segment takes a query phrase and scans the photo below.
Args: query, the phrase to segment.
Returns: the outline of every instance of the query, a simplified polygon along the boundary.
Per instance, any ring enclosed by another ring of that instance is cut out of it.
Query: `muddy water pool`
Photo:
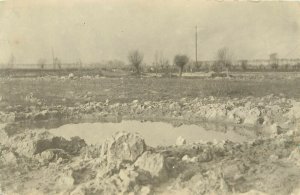
[[[177,137],[181,136],[186,139],[189,143],[198,141],[229,140],[235,142],[242,142],[257,138],[254,131],[241,127],[227,126],[214,124],[192,125],[187,125],[175,126],[169,123],[163,122],[140,121],[130,120],[124,120],[118,123],[107,122],[105,123],[89,123],[69,124],[63,125],[57,128],[49,129],[50,132],[58,136],[62,136],[69,140],[71,137],[78,136],[84,139],[89,144],[100,144],[107,138],[118,131],[137,132],[145,139],[146,143],[151,146],[166,145],[175,145]]]

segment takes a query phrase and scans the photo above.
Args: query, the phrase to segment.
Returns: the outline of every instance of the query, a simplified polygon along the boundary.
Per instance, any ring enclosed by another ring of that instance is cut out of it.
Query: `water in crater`
[[[89,144],[101,144],[106,139],[118,131],[135,132],[139,133],[145,140],[146,144],[153,146],[159,146],[174,145],[176,141],[177,137],[181,136],[186,139],[188,143],[194,142],[219,140],[217,141],[228,140],[235,142],[241,142],[248,141],[255,138],[256,136],[254,131],[246,129],[242,127],[219,125],[215,124],[191,125],[187,125],[175,126],[169,123],[163,122],[157,122],[128,120],[124,120],[119,123],[114,123],[110,122],[104,123],[89,123],[67,124],[54,129],[48,130],[55,135],[70,139],[71,137],[78,136],[84,139]]]

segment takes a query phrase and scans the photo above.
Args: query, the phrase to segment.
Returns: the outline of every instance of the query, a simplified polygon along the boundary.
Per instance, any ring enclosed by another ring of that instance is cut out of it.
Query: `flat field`
[[[261,73],[253,74],[255,73],[242,74],[236,73],[232,79],[221,78],[195,77],[173,78],[158,78],[150,77],[138,78],[129,76],[120,78],[112,77],[84,77],[71,79],[58,77],[30,78],[22,78],[4,79],[0,80],[0,95],[2,98],[0,109],[4,109],[8,105],[22,105],[29,103],[24,99],[31,94],[35,97],[42,100],[45,105],[70,105],[92,101],[106,101],[107,99],[111,102],[129,102],[136,99],[142,101],[154,101],[171,99],[176,100],[184,97],[191,98],[211,96],[225,98],[240,98],[248,96],[261,97],[271,94],[277,95],[282,94],[289,98],[300,98],[300,79],[297,74],[293,73]]]
[[[0,194],[80,194],[208,194],[299,194],[300,190],[300,85],[300,73],[232,73],[230,78],[213,78],[207,73],[184,73],[184,78],[172,77],[160,77],[154,74],[145,74],[141,77],[116,72],[96,74],[72,74],[68,73],[45,76],[24,76],[19,72],[17,77],[0,77]],[[161,140],[165,145],[153,147],[146,140],[157,141]],[[122,132],[112,134],[114,131],[123,131],[122,121],[133,122]],[[95,140],[107,140],[92,146],[86,135]],[[135,132],[144,132],[144,138],[137,134],[127,132],[134,129],[132,124],[137,124]],[[205,135],[212,137],[214,141],[205,140]],[[192,127],[196,129],[193,133],[187,130]],[[68,134],[68,128],[71,140],[63,135]],[[146,130],[147,123],[152,125]],[[61,135],[53,134],[54,130]],[[180,131],[184,127],[188,129]]]

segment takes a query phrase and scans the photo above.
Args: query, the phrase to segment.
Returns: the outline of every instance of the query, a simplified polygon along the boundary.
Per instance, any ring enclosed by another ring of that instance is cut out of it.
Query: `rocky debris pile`
[[[176,141],[176,145],[153,148],[147,146],[144,140],[139,134],[124,132],[118,132],[110,137],[101,145],[88,146],[83,140],[77,137],[68,140],[52,135],[48,131],[32,130],[10,136],[0,143],[0,183],[7,181],[3,192],[18,192],[22,194],[29,194],[33,192],[45,194],[52,194],[56,193],[77,195],[98,194],[204,194],[232,194],[258,192],[270,194],[286,194],[298,185],[300,180],[300,169],[299,162],[300,156],[299,143],[289,131],[282,130],[283,127],[276,124],[271,132],[277,135],[242,143],[236,143],[229,141],[216,141],[210,142],[188,143],[180,136]],[[288,188],[281,188],[284,184]],[[12,175],[12,171],[17,174]]]
[[[131,193],[144,194],[151,194],[153,186],[159,184],[159,182],[165,181],[168,175],[166,159],[162,154],[150,151],[147,147],[143,139],[137,134],[133,134],[125,132],[118,132],[103,143],[101,149],[101,155],[89,161],[92,165],[92,167],[98,166],[99,167],[94,178],[78,185],[70,194],[125,194]]]
[[[222,174],[214,171],[206,171],[208,172],[201,173],[197,173],[191,176],[190,177],[189,175],[190,179],[186,180],[186,178],[178,178],[174,184],[168,190],[168,194],[191,194],[195,195],[216,194],[232,194],[232,190],[231,192],[229,186],[225,180]]]
[[[152,190],[150,185],[146,185],[145,183],[148,183],[150,179],[149,179],[148,175],[142,172],[136,170],[130,169],[120,169],[119,172],[104,179],[95,179],[85,183],[78,185],[70,194],[74,195],[81,194],[79,195],[86,194],[131,194],[129,193],[136,194],[150,194]]]
[[[0,111],[0,116],[1,122],[9,123],[14,122],[15,122],[16,118],[16,114],[13,112],[5,113]]]
[[[199,98],[191,99],[183,98],[178,101],[171,100],[155,101],[147,101],[143,102],[136,100],[129,103],[110,103],[108,99],[106,102],[93,102],[90,93],[87,93],[84,98],[88,98],[88,103],[84,104],[80,103],[68,107],[59,105],[50,107],[40,104],[32,105],[24,109],[20,109],[16,106],[8,109],[4,112],[0,112],[0,121],[4,122],[8,122],[32,120],[45,120],[62,118],[67,119],[80,119],[91,118],[96,119],[108,117],[113,117],[119,115],[131,118],[140,117],[145,117],[170,118],[193,121],[201,120],[216,121],[222,121],[240,124],[251,125],[271,125],[289,111],[290,114],[284,115],[288,118],[291,118],[291,115],[298,117],[299,109],[296,105],[292,106],[293,100],[288,99],[271,95],[260,98],[248,97],[240,99],[231,99],[209,97],[201,99]]]
[[[49,155],[54,155],[54,153],[63,153],[63,151],[69,154],[74,155],[78,154],[82,148],[86,146],[86,144],[84,140],[78,137],[74,137],[70,140],[66,140],[65,138],[54,136],[47,131],[43,130],[30,130],[14,136],[10,137],[2,142],[5,146],[12,149],[19,154],[30,158],[35,155],[40,154],[41,157]]]

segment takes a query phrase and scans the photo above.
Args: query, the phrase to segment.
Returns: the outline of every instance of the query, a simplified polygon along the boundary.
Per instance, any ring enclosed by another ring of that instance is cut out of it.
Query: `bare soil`
[[[7,194],[177,194],[298,194],[300,190],[300,107],[298,101],[300,96],[299,79],[297,75],[290,75],[291,79],[280,78],[275,75],[264,77],[260,80],[237,76],[233,79],[187,78],[180,79],[172,78],[137,78],[131,77],[117,78],[87,77],[63,78],[53,77],[31,78],[3,78],[0,82],[0,120],[2,124],[0,128],[0,193]],[[222,124],[238,129],[246,126],[256,132],[257,139],[242,143],[236,143],[228,141],[184,143],[167,146],[149,147],[141,137],[125,133],[117,134],[100,145],[87,145],[80,137],[69,140],[49,134],[47,129],[70,123],[118,121],[123,119],[149,120],[170,122],[175,125],[207,123]]]

